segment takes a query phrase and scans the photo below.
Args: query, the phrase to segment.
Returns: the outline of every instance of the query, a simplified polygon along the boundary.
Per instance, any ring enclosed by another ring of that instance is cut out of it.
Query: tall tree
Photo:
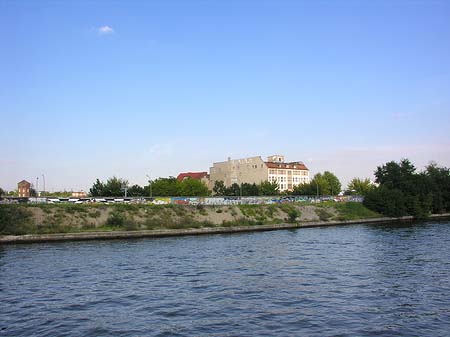
[[[208,189],[206,185],[201,181],[196,179],[188,178],[186,179],[185,179],[179,183],[179,190],[178,194],[182,196],[207,196],[208,194]]]
[[[375,187],[372,183],[368,178],[363,179],[357,178],[353,178],[349,183],[347,187],[346,194],[355,195],[365,196],[369,191]]]
[[[102,196],[107,197],[118,197],[124,195],[124,188],[128,185],[128,181],[124,179],[118,178],[114,176],[114,177],[108,179],[106,183],[101,182],[98,178],[93,185],[90,190],[90,195],[96,197]]]
[[[247,183],[243,183],[241,187],[242,189],[242,195],[245,196],[256,196],[259,194],[259,190],[258,186],[254,183],[253,184]]]
[[[226,193],[226,188],[224,182],[225,181],[215,181],[214,185],[213,190],[214,195],[219,196],[224,196]]]
[[[179,183],[178,183],[176,178],[174,177],[169,177],[167,178],[159,178],[153,181],[152,184],[152,188],[153,196],[179,196],[180,194],[179,187]]]
[[[144,188],[136,184],[135,184],[128,189],[127,194],[130,197],[141,197],[146,195]]]
[[[96,179],[96,181],[91,188],[89,194],[93,197],[105,196],[105,185],[98,179]]]
[[[277,183],[275,182],[264,181],[259,184],[259,195],[266,196],[275,196],[279,194],[279,187]]]
[[[234,182],[231,186],[226,189],[226,195],[229,196],[240,196],[241,194],[241,186],[239,184],[235,183]]]

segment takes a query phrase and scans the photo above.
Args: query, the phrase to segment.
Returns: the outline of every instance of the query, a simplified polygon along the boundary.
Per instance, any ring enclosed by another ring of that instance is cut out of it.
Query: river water
[[[450,336],[450,222],[430,222],[404,225],[362,225],[222,235],[153,239],[75,242],[2,246],[0,252],[0,336],[337,336]]]

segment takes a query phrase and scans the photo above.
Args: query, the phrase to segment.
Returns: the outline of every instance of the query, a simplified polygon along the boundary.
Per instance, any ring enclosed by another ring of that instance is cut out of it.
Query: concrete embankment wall
[[[270,231],[274,230],[319,227],[358,224],[384,223],[388,223],[406,221],[412,221],[415,219],[409,215],[405,217],[393,218],[386,217],[345,221],[333,221],[315,222],[274,224],[268,225],[244,226],[205,228],[181,229],[149,230],[127,231],[90,232],[74,233],[44,234],[14,235],[8,235],[0,236],[0,244],[32,243],[41,242],[68,241],[98,240],[117,239],[144,238],[154,238],[191,235],[220,234],[225,234],[260,231]],[[431,215],[429,219],[441,219],[450,218],[450,213]]]

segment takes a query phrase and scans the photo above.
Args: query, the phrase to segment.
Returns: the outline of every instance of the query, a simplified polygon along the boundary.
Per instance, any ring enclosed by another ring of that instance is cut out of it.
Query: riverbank
[[[227,206],[181,205],[155,205],[121,204],[110,205],[98,204],[48,204],[26,205],[0,205],[0,235],[48,234],[99,231],[116,231],[153,230],[226,227],[281,224],[282,223],[299,223],[323,221],[346,220],[353,220],[380,217],[380,215],[365,208],[361,203],[354,202],[342,203],[330,202],[315,204],[314,203],[279,203],[267,205],[231,205]]]
[[[117,239],[148,238],[155,238],[194,235],[219,234],[228,234],[245,232],[268,231],[316,227],[337,226],[359,224],[385,223],[414,221],[415,219],[411,216],[394,218],[386,217],[340,221],[325,221],[298,223],[286,223],[266,225],[256,225],[238,226],[209,228],[165,229],[125,231],[112,231],[90,232],[43,234],[9,235],[4,235],[0,236],[0,244],[34,243],[43,242],[68,241],[103,240]],[[429,219],[443,219],[450,218],[450,213],[438,214],[430,215]]]
[[[71,204],[59,205],[0,205],[0,243],[32,242],[131,238],[230,233],[252,231],[262,231],[320,226],[344,225],[356,223],[367,223],[411,220],[413,217],[393,218],[386,218],[369,210],[359,203],[338,203],[331,202],[318,204],[291,203],[266,205],[206,206],[164,205],[159,206],[137,205],[75,205]],[[441,214],[431,217],[442,217]]]

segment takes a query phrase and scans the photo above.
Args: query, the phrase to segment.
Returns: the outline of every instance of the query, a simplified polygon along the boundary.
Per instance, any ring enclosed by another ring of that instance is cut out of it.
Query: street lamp
[[[146,175],[149,180],[149,186],[150,194],[150,198],[152,198],[152,181],[150,176],[146,174]]]
[[[40,196],[39,195],[38,188],[38,183],[39,177],[36,177],[36,197]]]
[[[45,178],[44,174],[42,174],[43,182],[43,195],[45,195],[46,186],[45,185]]]

